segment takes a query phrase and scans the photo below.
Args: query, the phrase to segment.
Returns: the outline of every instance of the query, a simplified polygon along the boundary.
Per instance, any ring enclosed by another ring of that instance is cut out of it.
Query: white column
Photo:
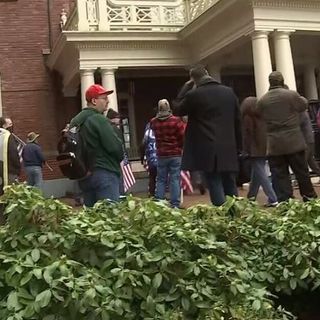
[[[82,108],[85,108],[87,105],[85,94],[86,90],[92,85],[94,84],[94,70],[80,70],[81,84],[81,90],[82,104]]]
[[[268,37],[269,32],[265,31],[255,31],[252,36],[252,46],[253,58],[255,81],[256,91],[256,95],[258,99],[262,97],[269,89],[269,84],[268,77],[272,70],[271,58],[270,53]]]
[[[221,67],[218,65],[213,64],[209,64],[207,68],[208,68],[208,71],[211,76],[218,81],[221,82]]]
[[[307,65],[304,69],[304,88],[305,96],[308,100],[315,99],[317,100],[318,98],[318,92],[316,79],[315,72],[315,66],[313,65]]]
[[[116,111],[118,111],[117,93],[116,89],[115,72],[117,68],[113,67],[111,68],[101,68],[102,84],[102,86],[108,90],[114,90],[114,92],[110,95],[109,96],[109,100],[110,102],[108,106]]]
[[[296,83],[294,67],[292,54],[290,42],[290,34],[294,31],[276,31],[274,34],[275,59],[276,63],[276,70],[281,72],[284,78],[285,84],[292,90],[296,90]]]

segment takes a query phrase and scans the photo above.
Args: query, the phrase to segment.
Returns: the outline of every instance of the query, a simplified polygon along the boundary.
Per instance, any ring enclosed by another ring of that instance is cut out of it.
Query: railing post
[[[135,5],[131,5],[130,8],[130,16],[131,24],[133,24],[137,23],[138,18],[137,20],[136,10],[136,6]]]
[[[99,31],[109,31],[110,29],[110,27],[108,21],[107,8],[106,4],[106,0],[98,0],[98,21]]]
[[[78,14],[78,30],[81,31],[89,31],[89,24],[87,16],[87,12],[86,1],[84,0],[77,0]]]
[[[164,8],[162,5],[159,5],[159,24],[163,25],[168,21],[165,21]]]
[[[185,5],[185,13],[186,21],[188,24],[191,20],[191,6],[190,1],[192,0],[186,0],[184,1]]]

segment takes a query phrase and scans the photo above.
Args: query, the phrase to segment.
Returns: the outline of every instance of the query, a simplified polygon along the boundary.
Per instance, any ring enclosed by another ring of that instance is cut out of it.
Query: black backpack
[[[77,180],[81,179],[85,177],[89,174],[90,170],[89,157],[85,142],[81,134],[81,126],[76,126],[62,132],[62,136],[58,143],[58,152],[59,154],[56,159],[59,167],[64,176],[68,178],[73,180]]]

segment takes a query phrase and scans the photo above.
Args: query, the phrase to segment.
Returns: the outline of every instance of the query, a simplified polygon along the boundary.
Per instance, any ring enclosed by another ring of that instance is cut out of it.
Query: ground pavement
[[[208,193],[207,191],[205,195],[200,195],[199,190],[194,190],[196,191],[192,194],[186,195],[182,198],[184,199],[182,206],[185,208],[198,204],[210,204],[210,198]],[[258,203],[262,205],[266,203],[267,203],[267,199],[260,187],[260,189],[257,199]],[[246,184],[243,188],[239,188],[239,196],[244,197],[246,197],[246,195],[248,191],[248,185]],[[62,201],[72,206],[74,206],[74,200],[70,198],[63,198]],[[320,199],[320,184],[314,184],[314,187]],[[294,194],[297,199],[301,199],[298,188],[294,188]],[[137,194],[133,194],[133,196],[136,196],[144,198],[147,197],[147,193],[139,193]]]

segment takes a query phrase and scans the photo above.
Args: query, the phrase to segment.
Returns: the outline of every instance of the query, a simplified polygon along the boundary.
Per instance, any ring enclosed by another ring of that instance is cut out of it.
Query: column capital
[[[83,75],[92,75],[95,71],[95,69],[80,69],[80,74]]]
[[[263,28],[259,29],[260,28],[252,30],[246,35],[251,35],[251,37],[267,36],[268,35],[274,31],[274,28]]]
[[[110,72],[114,73],[118,68],[117,66],[108,66],[104,67],[100,67],[101,72],[107,73]]]
[[[256,30],[251,33],[251,36],[252,40],[261,39],[267,39],[270,33],[274,31],[270,29],[271,30]]]
[[[296,30],[292,29],[276,29],[273,34],[274,37],[279,39],[284,38],[282,39],[288,38],[291,34],[295,33]]]

